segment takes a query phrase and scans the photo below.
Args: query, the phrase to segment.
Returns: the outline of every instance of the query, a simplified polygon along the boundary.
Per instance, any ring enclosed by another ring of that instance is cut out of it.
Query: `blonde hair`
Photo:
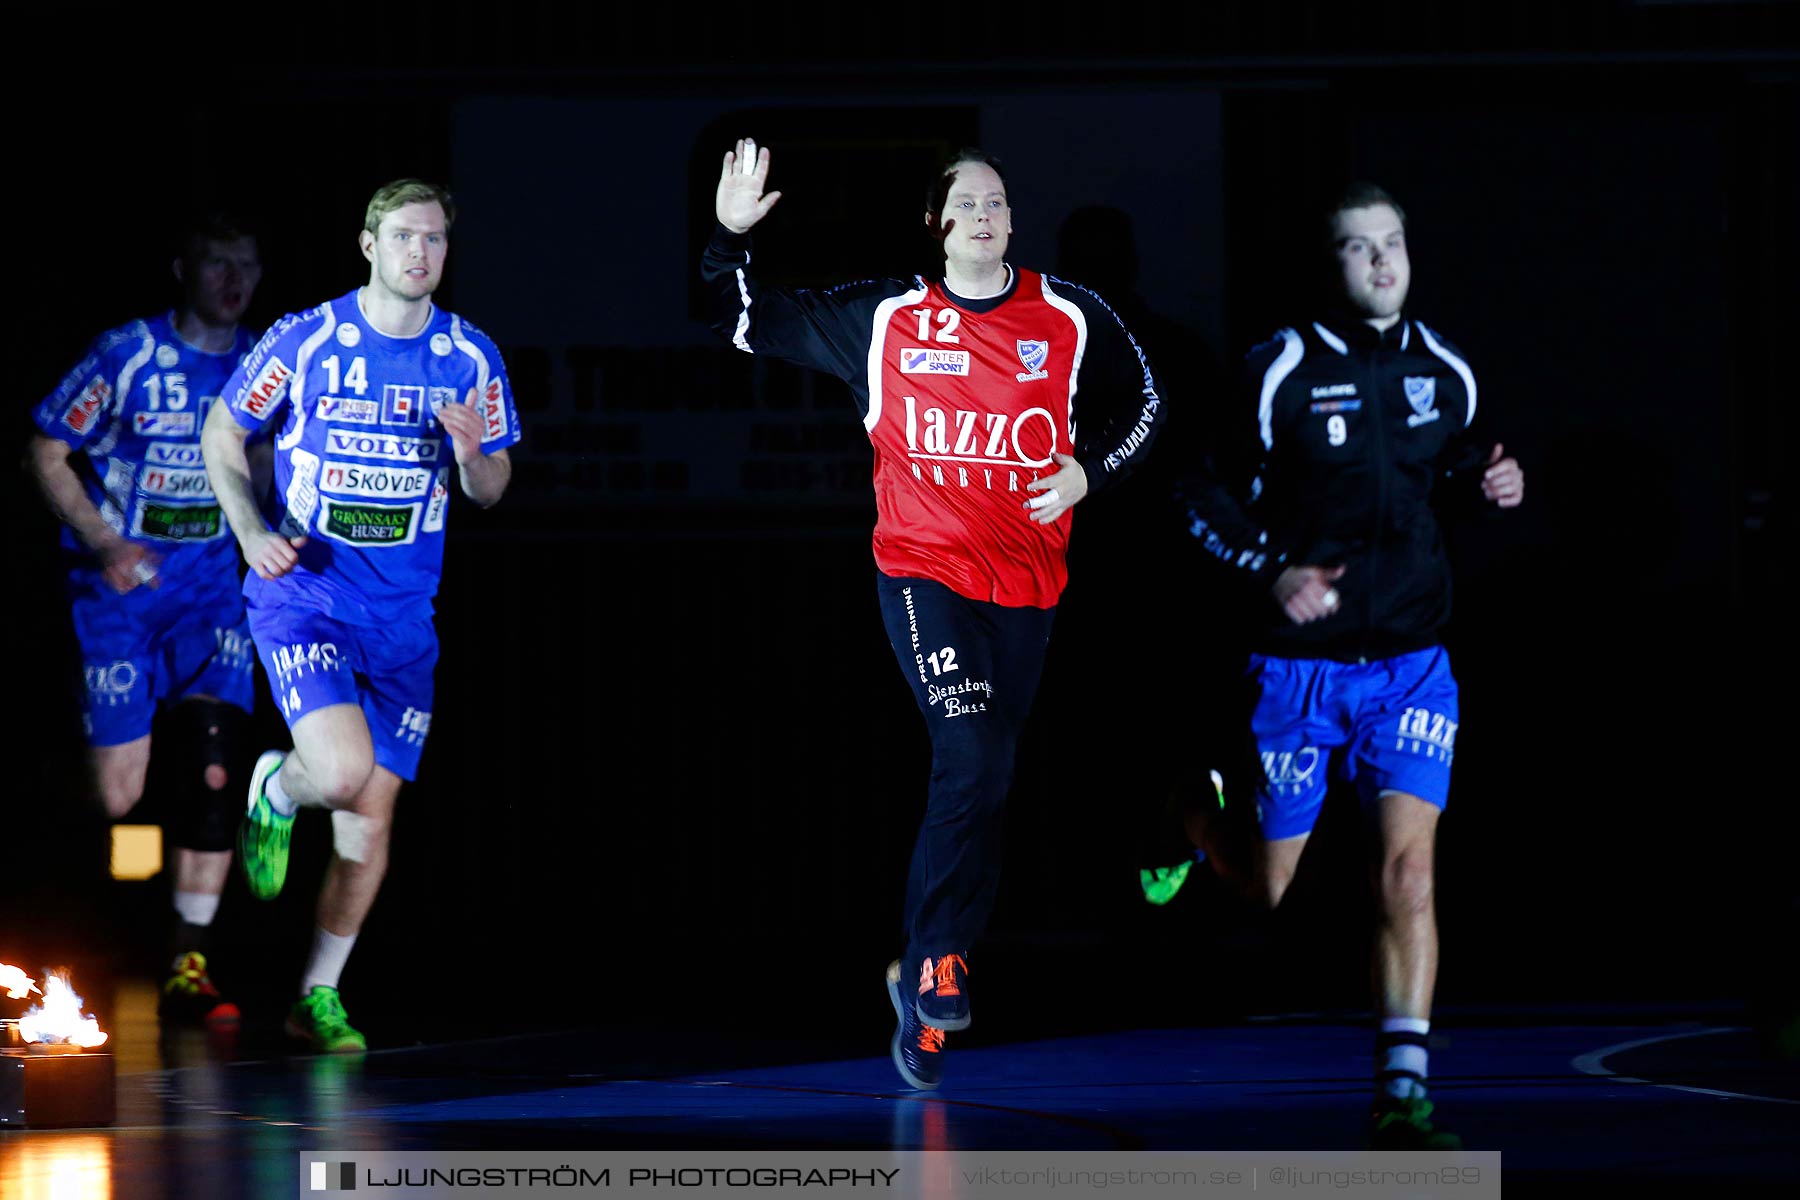
[[[438,203],[444,214],[446,232],[454,222],[456,211],[453,199],[446,188],[414,178],[405,178],[385,184],[375,192],[368,204],[365,215],[365,231],[378,234],[381,222],[386,216],[410,203]]]

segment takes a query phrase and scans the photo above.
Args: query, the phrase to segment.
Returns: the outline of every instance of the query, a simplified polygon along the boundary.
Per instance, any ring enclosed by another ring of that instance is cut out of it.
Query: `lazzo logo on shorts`
[[[198,446],[161,443],[154,443],[146,448],[145,462],[154,465],[185,467],[203,467],[204,463],[202,452]]]
[[[105,405],[112,393],[111,385],[104,379],[96,377],[71,403],[65,412],[62,419],[66,427],[79,434],[87,432],[95,417]]]
[[[909,374],[944,374],[967,377],[970,373],[970,353],[965,351],[901,348],[899,354],[901,372]]]
[[[1409,749],[1414,753],[1423,753],[1429,758],[1439,759],[1447,765],[1451,763],[1454,753],[1454,741],[1459,725],[1445,714],[1432,712],[1422,708],[1406,708],[1402,714],[1398,726],[1395,750]]]
[[[403,714],[393,736],[410,745],[421,745],[429,733],[432,715],[430,711],[421,711],[409,706]]]
[[[321,479],[321,489],[333,493],[379,498],[407,498],[424,495],[430,486],[431,473],[425,468],[389,468],[354,462],[331,461],[325,462]]]
[[[249,672],[254,658],[254,649],[251,637],[234,629],[215,627],[215,637],[217,645],[216,660],[228,669]]]
[[[436,438],[414,438],[371,434],[367,435],[336,431],[328,433],[328,446],[334,452],[406,462],[435,462],[439,456],[441,441]]]
[[[370,425],[380,423],[380,406],[376,401],[323,395],[319,400],[316,413],[320,419],[329,422]]]
[[[93,703],[111,706],[126,702],[139,680],[140,673],[133,663],[127,660],[117,660],[109,664],[88,664],[84,669],[86,686]]]
[[[338,670],[342,664],[335,643],[294,643],[277,646],[269,654],[270,665],[278,686],[284,688],[297,678],[323,671],[328,672]]]
[[[133,415],[134,432],[143,437],[181,436],[187,437],[195,434],[196,424],[195,413],[191,411],[177,412],[160,412],[138,412]]]
[[[214,494],[205,469],[172,469],[159,466],[147,466],[140,472],[139,487],[144,494],[168,498],[212,498]]]
[[[1294,751],[1265,751],[1260,754],[1266,785],[1273,791],[1289,790],[1297,793],[1311,783],[1321,757],[1319,749],[1315,747],[1303,747]]]
[[[343,502],[325,496],[320,529],[325,536],[349,544],[374,547],[410,544],[415,538],[422,505],[391,506]]]

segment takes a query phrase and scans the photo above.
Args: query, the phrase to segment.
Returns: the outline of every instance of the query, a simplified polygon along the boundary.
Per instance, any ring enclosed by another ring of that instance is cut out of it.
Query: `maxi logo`
[[[1410,748],[1412,753],[1424,753],[1426,757],[1440,760],[1448,766],[1452,761],[1458,723],[1443,713],[1435,713],[1426,709],[1409,707],[1403,711],[1398,724],[1395,745],[1397,750]]]
[[[440,454],[441,439],[352,433],[333,429],[327,435],[327,445],[332,452],[405,462],[435,462]]]
[[[507,432],[507,420],[503,397],[502,384],[498,377],[488,382],[481,396],[480,405],[483,422],[483,442],[491,442],[504,436]]]
[[[381,407],[376,401],[323,395],[318,401],[317,414],[322,421],[350,424],[375,425],[380,423]]]
[[[128,698],[140,678],[140,673],[133,663],[127,660],[116,660],[109,664],[87,664],[84,669],[85,682],[92,703],[111,706],[122,703]]]
[[[146,448],[145,463],[154,465],[203,468],[204,461],[201,449],[197,446],[162,443],[153,443]]]
[[[258,420],[265,419],[285,395],[291,379],[292,371],[278,356],[272,356],[263,372],[253,381],[242,395],[239,405],[245,413]]]
[[[1260,756],[1267,785],[1273,790],[1299,792],[1311,783],[1321,757],[1319,748],[1307,746],[1293,751],[1263,751]]]
[[[416,536],[416,528],[422,505],[390,506],[344,502],[325,496],[321,532],[335,540],[355,545],[375,547],[410,544]]]
[[[139,489],[145,494],[164,498],[209,499],[214,495],[206,471],[202,469],[173,469],[148,464],[139,474]]]
[[[138,412],[132,415],[134,432],[142,437],[192,437],[196,430],[196,415],[193,411],[171,412],[158,411],[154,412]]]
[[[66,427],[78,434],[85,434],[93,423],[94,419],[112,395],[111,385],[104,379],[96,378],[71,402],[62,419]]]
[[[323,490],[332,493],[378,498],[409,498],[425,494],[430,486],[431,472],[424,468],[399,468],[381,467],[363,463],[328,460],[324,465],[320,483]]]

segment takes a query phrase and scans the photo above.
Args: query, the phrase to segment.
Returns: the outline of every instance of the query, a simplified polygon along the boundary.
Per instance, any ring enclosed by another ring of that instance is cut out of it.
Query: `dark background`
[[[407,173],[445,181],[466,203],[441,300],[496,334],[507,354],[526,426],[513,496],[489,513],[458,501],[438,608],[443,647],[432,741],[402,804],[389,880],[344,979],[352,1012],[404,1039],[408,1007],[473,1031],[596,1023],[814,1022],[877,1043],[887,1026],[878,972],[898,948],[899,892],[925,789],[927,742],[876,617],[865,446],[841,386],[733,354],[695,323],[688,290],[721,153],[741,131],[774,148],[785,199],[758,240],[776,278],[817,284],[927,266],[915,229],[932,155],[1006,131],[1022,262],[1089,281],[1119,306],[1163,373],[1174,418],[1151,471],[1078,513],[1071,578],[1008,815],[1006,881],[977,969],[990,1038],[1083,1025],[1365,1005],[1367,905],[1353,804],[1335,796],[1287,908],[1265,922],[1201,885],[1156,911],[1137,898],[1136,867],[1170,853],[1158,816],[1172,783],[1225,756],[1235,728],[1227,606],[1164,499],[1222,370],[1280,324],[1306,318],[1307,242],[1321,197],[1348,177],[1376,178],[1407,206],[1415,274],[1412,309],[1468,352],[1499,435],[1528,471],[1526,507],[1460,536],[1455,661],[1465,700],[1456,786],[1439,844],[1444,1006],[1740,1003],[1761,993],[1794,940],[1793,786],[1782,755],[1790,620],[1770,585],[1789,514],[1778,476],[1793,385],[1796,64],[1790,6],[1646,2],[1416,11],[1396,5],[1293,5],[1104,17],[1092,5],[1048,4],[971,23],[776,11],[718,33],[696,14],[368,4],[327,31],[201,22],[123,47],[64,29],[25,38],[39,61],[10,82],[13,435],[95,332],[168,305],[169,231],[184,212],[224,201],[253,213],[265,231],[258,325],[366,280],[352,241],[372,188]],[[53,564],[53,523],[20,477],[11,491],[12,766],[0,831],[0,960],[143,968],[158,942],[167,884],[117,886],[106,879],[104,822],[82,794],[76,663]],[[302,963],[328,823],[305,819],[282,900],[257,907],[233,880],[221,919],[220,976],[274,1013]],[[702,478],[747,420],[749,445],[812,438],[714,486]],[[1132,117],[1113,129],[1065,120],[1086,98]],[[1098,203],[1114,210],[1051,230],[1027,216]],[[279,719],[261,695],[263,739],[286,745]],[[1105,191],[1076,164],[1117,163]],[[509,165],[470,156],[500,136]]]

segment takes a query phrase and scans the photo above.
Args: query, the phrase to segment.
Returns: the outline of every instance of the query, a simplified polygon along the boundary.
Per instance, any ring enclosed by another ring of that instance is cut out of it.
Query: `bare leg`
[[[1379,914],[1374,967],[1377,1000],[1383,1017],[1429,1019],[1438,964],[1438,942],[1434,903],[1434,846],[1440,809],[1414,796],[1396,791],[1384,791],[1379,800],[1380,855],[1373,867]]]
[[[124,744],[90,747],[90,763],[96,788],[109,819],[115,821],[125,818],[142,798],[151,751],[151,735],[146,735]]]
[[[320,708],[297,721],[291,728],[295,746],[282,763],[279,773],[282,790],[302,807],[354,808],[375,768],[372,741],[361,707],[345,703]]]
[[[385,874],[392,823],[402,779],[378,765],[348,811],[362,818],[357,831],[362,844],[356,851],[359,861],[334,850],[319,897],[316,913],[318,924],[327,931],[344,937],[357,934],[373,905]]]

